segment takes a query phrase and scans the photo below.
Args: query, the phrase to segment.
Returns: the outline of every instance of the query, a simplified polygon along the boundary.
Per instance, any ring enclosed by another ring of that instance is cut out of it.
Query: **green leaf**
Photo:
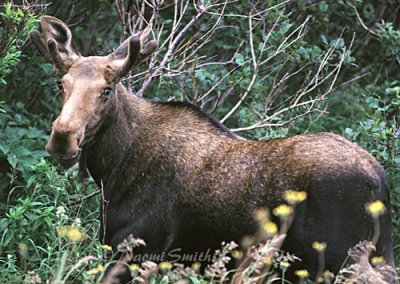
[[[322,35],[320,36],[323,43],[323,44],[327,46],[328,44],[328,40],[326,36],[324,35]]]
[[[389,95],[393,95],[396,94],[396,95],[400,94],[400,86],[396,86],[392,88],[386,88],[385,90],[385,94]]]
[[[16,156],[13,154],[7,156],[7,160],[10,165],[12,168],[16,168],[17,164],[17,160],[18,161]]]
[[[324,1],[322,1],[319,5],[319,9],[322,13],[326,13],[329,9],[329,5]]]
[[[235,63],[239,65],[242,65],[245,61],[245,60],[244,56],[240,53],[236,53],[235,56]]]
[[[346,128],[345,131],[345,135],[350,137],[354,136],[352,135],[354,134],[352,129],[350,128]]]
[[[299,10],[303,12],[306,11],[306,5],[304,0],[299,0],[301,1],[297,1],[297,3]]]

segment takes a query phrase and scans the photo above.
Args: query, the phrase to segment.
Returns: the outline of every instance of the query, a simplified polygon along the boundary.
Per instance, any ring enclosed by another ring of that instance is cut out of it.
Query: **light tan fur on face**
[[[30,32],[30,38],[44,58],[53,63],[55,73],[62,76],[61,80],[63,88],[62,110],[58,118],[54,121],[51,136],[46,148],[49,153],[63,160],[70,160],[78,156],[79,148],[87,140],[88,132],[92,137],[95,128],[99,126],[103,112],[106,106],[109,96],[103,95],[106,88],[110,88],[129,72],[131,68],[157,49],[156,41],[151,41],[144,47],[144,43],[150,31],[136,33],[126,40],[110,55],[102,57],[83,57],[74,47],[71,29],[63,21],[51,16],[41,16],[40,23],[42,34],[35,30]]]
[[[108,99],[102,95],[103,89],[113,86],[107,82],[106,75],[110,70],[109,66],[111,62],[109,57],[89,57],[87,58],[81,57],[73,63],[66,74],[62,77],[61,82],[63,86],[62,97],[62,110],[59,116],[54,122],[51,136],[46,148],[51,154],[58,156],[64,159],[68,159],[76,156],[80,145],[85,142],[85,133],[95,126],[100,123],[103,111]]]

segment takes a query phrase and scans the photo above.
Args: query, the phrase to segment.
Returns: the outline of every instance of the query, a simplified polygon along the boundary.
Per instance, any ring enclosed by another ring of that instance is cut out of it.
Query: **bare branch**
[[[333,90],[348,49],[343,49],[340,57],[339,54],[338,42],[331,45],[323,54],[313,72],[314,59],[300,64],[296,62],[294,55],[298,55],[297,48],[304,36],[311,17],[307,16],[300,24],[288,30],[279,43],[273,42],[286,20],[284,9],[290,0],[284,1],[272,7],[263,7],[261,11],[256,9],[261,6],[252,5],[250,10],[244,15],[228,13],[230,5],[235,5],[238,0],[226,0],[207,2],[199,0],[173,1],[167,5],[165,1],[145,0],[140,7],[135,8],[139,15],[134,22],[126,22],[136,28],[145,22],[144,11],[149,8],[154,11],[149,21],[158,32],[154,35],[161,45],[155,55],[150,58],[148,70],[134,74],[127,79],[136,84],[142,82],[137,94],[141,97],[156,77],[160,78],[160,89],[166,82],[176,84],[180,91],[180,99],[197,104],[206,111],[211,112],[222,106],[228,97],[236,96],[238,99],[220,121],[225,122],[239,110],[255,90],[268,88],[263,96],[264,111],[253,109],[259,120],[248,126],[232,129],[236,133],[266,127],[276,127],[288,125],[298,119],[309,117],[310,121],[326,112],[322,103]],[[247,38],[240,38],[235,52],[231,51],[221,59],[219,54],[205,56],[203,51],[220,33],[238,28],[234,25],[230,26],[225,19],[234,17],[247,20]],[[206,86],[211,82],[206,90],[196,87],[201,83],[196,74],[211,74],[209,70],[214,70],[216,66],[221,66],[221,75],[213,75],[202,85]],[[158,11],[163,9],[163,5],[173,9],[172,23],[159,21]],[[305,75],[303,83],[293,95],[285,94],[294,78]],[[251,73],[226,86],[226,82],[231,79],[233,74],[249,69]],[[187,23],[183,24],[184,18],[194,11],[194,15]],[[188,84],[176,77],[190,78],[192,84]],[[194,29],[200,24],[206,23],[207,29]],[[275,19],[271,24],[268,20],[273,12]],[[236,90],[243,88],[242,94],[234,94]],[[209,16],[204,22],[199,20],[205,15]],[[239,53],[243,59],[240,61],[236,60]],[[170,95],[169,99],[177,99],[176,95]]]
[[[177,45],[189,29],[203,16],[205,12],[214,5],[210,5],[198,10],[198,13],[187,25],[183,27],[181,31],[172,39],[172,36],[169,44],[168,49],[163,59],[157,68],[153,72],[146,80],[143,84],[139,91],[136,93],[138,96],[142,96],[144,91],[148,88],[152,81],[155,77],[159,76],[162,71],[170,61]],[[174,25],[172,30],[171,35],[175,35],[174,34],[177,28],[176,23],[181,21],[174,18]],[[177,2],[175,6],[177,8]]]
[[[363,28],[371,34],[375,36],[378,36],[378,34],[374,31],[366,26],[359,13],[356,7],[356,6],[351,4],[346,1],[345,1],[349,6],[353,8],[354,11],[359,22]]]
[[[326,99],[328,94],[332,92],[334,84],[336,83],[337,78],[345,59],[349,56],[348,50],[350,50],[354,41],[354,34],[348,49],[343,48],[342,55],[340,60],[333,70],[329,72],[327,76],[319,77],[323,66],[324,66],[329,58],[324,57],[316,73],[311,81],[303,88],[299,90],[298,94],[296,94],[295,98],[290,105],[274,112],[271,116],[267,116],[262,120],[250,126],[233,129],[230,129],[234,132],[238,132],[247,131],[259,128],[268,127],[280,127],[288,124],[295,120],[315,112],[324,112],[316,108],[316,105]],[[328,87],[323,94],[305,101],[301,102],[301,100],[304,96],[323,84],[325,82],[333,77]],[[270,122],[287,112],[302,108],[306,106],[306,111],[287,120],[279,123],[272,123]],[[335,43],[329,50],[327,54],[332,55],[331,49],[337,48]]]
[[[251,81],[248,86],[245,92],[237,103],[221,120],[222,123],[224,123],[239,107],[250,93],[256,81],[258,68],[258,62],[255,55],[253,37],[253,32],[252,17],[249,17],[249,41],[250,45],[251,55],[253,66],[253,75]]]
[[[74,206],[79,205],[83,202],[90,199],[95,196],[96,196],[102,192],[101,189],[97,189],[97,190],[81,198],[79,198],[79,199],[72,202],[69,202],[68,205],[69,207],[73,207]]]

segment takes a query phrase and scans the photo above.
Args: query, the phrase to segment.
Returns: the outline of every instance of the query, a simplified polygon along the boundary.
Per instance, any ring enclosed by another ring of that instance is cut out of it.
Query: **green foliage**
[[[40,159],[48,155],[44,150],[44,145],[48,138],[43,129],[35,127],[32,121],[34,118],[27,112],[24,103],[18,103],[13,107],[5,105],[3,109],[3,113],[0,113],[0,124],[3,130],[0,134],[0,165],[2,169],[0,176],[1,183],[0,188],[0,195],[4,196],[9,189],[16,186],[26,185],[31,186],[30,180],[34,174],[34,167]]]
[[[400,135],[400,130],[396,115],[400,104],[400,89],[398,80],[391,82],[386,82],[380,86],[370,86],[371,91],[365,99],[366,105],[370,108],[370,112],[367,117],[367,120],[360,122],[359,126],[355,130],[347,128],[345,132],[352,140],[356,141],[362,146],[367,149],[389,170],[400,166],[400,145],[399,141]]]
[[[5,3],[3,12],[0,11],[0,52],[0,84],[6,84],[5,76],[11,73],[13,67],[18,64],[21,54],[19,48],[23,43],[27,36],[29,31],[33,28],[33,24],[37,21],[37,16],[29,9],[16,8],[10,3]]]
[[[15,187],[9,192],[6,203],[0,204],[0,228],[1,232],[0,239],[0,268],[2,272],[0,278],[0,283],[22,283],[26,279],[30,277],[28,271],[32,271],[42,279],[48,279],[55,278],[56,268],[60,266],[59,261],[60,257],[68,252],[68,256],[64,269],[68,271],[84,256],[94,255],[97,259],[100,255],[99,245],[92,245],[98,229],[97,214],[98,202],[93,202],[84,206],[71,206],[70,203],[94,188],[87,188],[76,181],[76,174],[69,177],[65,174],[59,175],[55,167],[42,158],[32,169],[31,177],[28,182],[30,186],[20,187]],[[75,226],[80,229],[81,224],[85,224],[85,239],[74,242],[63,237],[60,232],[64,226]],[[75,277],[79,275],[78,271],[72,271],[68,277]]]
[[[400,126],[399,122],[400,118],[399,114],[400,98],[400,88],[399,81],[395,80],[390,82],[386,81],[380,85],[370,85],[366,86],[367,93],[364,100],[369,111],[365,114],[365,119],[361,121],[352,128],[346,128],[344,134],[348,138],[352,140],[373,154],[381,163],[384,167],[389,181],[389,187],[391,190],[392,196],[394,235],[395,244],[400,243],[399,231],[400,219],[400,177],[399,173],[400,167]],[[400,263],[400,257],[397,245],[395,253],[396,257],[396,263]]]
[[[379,39],[381,43],[384,48],[384,52],[385,56],[391,58],[389,57],[398,56],[400,53],[400,30],[396,29],[391,22],[386,22],[382,20],[382,22],[378,24],[378,31],[377,29]]]

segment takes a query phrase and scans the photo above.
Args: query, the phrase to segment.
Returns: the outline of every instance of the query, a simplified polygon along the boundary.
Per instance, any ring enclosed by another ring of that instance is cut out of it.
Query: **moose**
[[[326,242],[325,268],[337,273],[346,258],[348,250],[361,241],[370,240],[373,234],[373,221],[365,209],[365,203],[380,200],[386,207],[386,212],[379,217],[380,235],[375,254],[384,257],[386,263],[394,267],[390,198],[384,170],[368,152],[338,135],[327,133],[294,136],[266,141],[252,141],[240,138],[217,121],[190,104],[173,102],[156,102],[136,96],[120,82],[129,71],[157,49],[157,42],[146,40],[148,33],[138,33],[125,40],[115,51],[106,56],[82,56],[73,44],[71,31],[65,23],[55,17],[42,16],[40,22],[42,33],[36,30],[30,32],[30,38],[42,56],[53,64],[55,73],[60,77],[59,86],[62,97],[62,110],[54,122],[46,150],[66,167],[80,161],[85,165],[98,186],[102,189],[106,205],[100,208],[101,223],[100,236],[102,243],[110,245],[114,248],[130,235],[144,239],[147,245],[141,249],[148,253],[163,253],[178,247],[183,253],[219,249],[222,241],[239,241],[245,236],[254,234],[258,226],[253,212],[260,208],[274,208],[284,202],[282,195],[288,189],[307,192],[307,199],[296,207],[295,216],[283,244],[282,249],[299,257],[302,265],[315,275],[318,268],[318,257],[311,247],[314,241]]]

